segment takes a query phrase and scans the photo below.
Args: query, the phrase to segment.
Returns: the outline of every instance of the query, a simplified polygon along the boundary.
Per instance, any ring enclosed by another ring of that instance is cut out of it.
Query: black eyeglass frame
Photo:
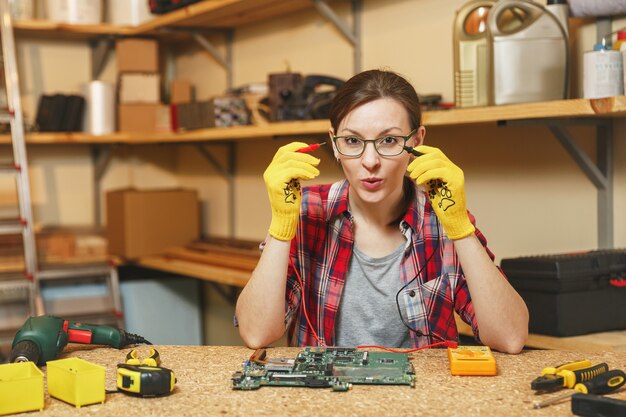
[[[383,157],[392,157],[400,155],[404,151],[404,147],[406,143],[411,137],[417,133],[418,128],[414,128],[409,134],[405,135],[385,135],[378,138],[372,139],[364,139],[360,138],[355,135],[332,136],[333,143],[335,144],[335,147],[340,154],[346,157],[356,158],[361,156],[364,152],[368,143],[373,142],[374,148],[379,155]],[[387,138],[387,137],[402,138],[404,142],[397,154],[389,155],[385,155],[381,154],[377,147],[376,143],[382,139]],[[357,139],[363,143],[363,147],[360,153],[355,155],[350,155],[342,153],[336,143],[337,139],[343,139],[345,138],[353,138]]]

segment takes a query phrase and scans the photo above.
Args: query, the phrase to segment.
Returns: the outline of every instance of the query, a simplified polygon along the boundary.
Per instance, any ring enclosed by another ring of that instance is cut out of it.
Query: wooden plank
[[[144,144],[197,142],[251,140],[264,140],[271,138],[283,136],[296,138],[300,136],[307,136],[312,135],[325,137],[330,126],[328,120],[312,120],[310,121],[296,121],[276,123],[271,123],[261,126],[241,126],[218,128],[202,129],[177,133],[170,132],[116,133],[108,135],[96,136],[83,133],[30,133],[26,135],[26,143],[31,144],[88,144],[107,143]],[[0,135],[0,144],[10,144],[10,135]]]
[[[116,133],[108,135],[96,136],[83,133],[28,133],[25,140],[30,144],[85,144],[108,143],[142,144],[228,141],[264,140],[277,137],[290,137],[296,139],[303,136],[311,136],[326,138],[330,125],[328,120],[309,120],[272,123],[255,126],[255,125],[202,129],[185,132],[176,132]],[[429,127],[483,123],[494,123],[505,120],[595,117],[618,117],[626,115],[626,96],[620,96],[603,99],[577,99],[476,108],[467,108],[425,112],[423,116],[424,124]],[[10,144],[10,135],[0,135],[0,144]]]
[[[87,25],[68,24],[41,20],[14,21],[14,26],[18,34],[39,37],[53,37],[59,39],[83,39],[106,35],[138,36],[145,35],[158,35],[160,30],[170,27],[183,27],[204,29],[217,28],[234,28],[278,17],[308,9],[313,9],[312,1],[308,0],[212,0],[201,2],[158,16],[138,26],[122,26],[109,24]]]
[[[217,266],[207,265],[200,265],[196,263],[187,261],[171,259],[169,260],[159,256],[153,256],[149,257],[144,257],[139,259],[138,264],[141,266],[193,277],[220,284],[229,285],[244,288],[250,277],[250,272],[236,270]]]
[[[15,31],[18,36],[28,36],[40,38],[69,39],[67,40],[82,40],[107,35],[131,35],[134,29],[132,27],[112,25],[112,24],[83,25],[59,23],[45,20],[27,20],[25,21],[15,21],[13,24]]]
[[[225,249],[209,248],[205,249],[197,248],[193,249],[185,248],[172,248],[167,250],[165,254],[164,253],[162,258],[174,260],[181,260],[198,263],[204,265],[219,266],[244,271],[251,273],[256,266],[260,257],[258,250],[256,255],[237,253]]]
[[[199,15],[189,18],[186,22],[181,22],[183,26],[197,26],[231,28],[240,27],[249,24],[263,21],[308,9],[312,9],[311,1],[307,0],[293,0],[289,1],[279,0],[247,0],[244,2],[217,10],[210,14]]]
[[[506,105],[486,107],[464,108],[425,112],[423,116],[425,126],[440,126],[466,124],[489,123],[506,120],[560,118],[591,117],[603,116],[612,117],[626,115],[626,95],[601,99],[576,99]]]
[[[525,346],[527,347],[543,349],[552,349],[570,351],[590,352],[617,351],[626,352],[626,330],[620,331],[602,332],[578,336],[566,337],[560,337],[536,334],[529,334],[528,340]],[[455,314],[457,328],[460,334],[468,336],[474,336],[471,327],[464,322]]]
[[[185,8],[174,11],[158,17],[135,28],[133,34],[138,35],[150,33],[168,27],[224,28],[234,28],[306,9],[313,9],[311,1],[307,0],[212,0],[193,4]]]

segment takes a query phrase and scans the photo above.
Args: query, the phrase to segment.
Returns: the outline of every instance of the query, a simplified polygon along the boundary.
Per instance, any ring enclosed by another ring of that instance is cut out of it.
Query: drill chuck
[[[9,362],[13,363],[18,362],[26,362],[31,361],[37,363],[39,359],[41,352],[37,344],[29,340],[24,340],[17,343],[13,348],[10,355]]]

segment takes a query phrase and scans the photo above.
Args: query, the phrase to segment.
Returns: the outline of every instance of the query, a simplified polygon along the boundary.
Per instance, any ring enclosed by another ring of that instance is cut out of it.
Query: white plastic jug
[[[505,104],[555,100],[567,98],[568,86],[569,56],[567,28],[561,17],[554,14],[544,6],[529,0],[501,0],[492,7],[487,21],[490,39],[491,85],[490,104]]]
[[[491,8],[498,0],[471,0],[465,4],[456,12],[453,30],[455,105],[461,107],[484,106],[488,105],[489,91],[489,58],[487,50],[487,17]]]

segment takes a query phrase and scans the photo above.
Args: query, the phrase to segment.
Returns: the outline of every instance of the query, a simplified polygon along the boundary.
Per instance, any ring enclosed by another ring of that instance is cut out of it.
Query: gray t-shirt
[[[388,347],[412,347],[409,330],[402,322],[397,309],[395,295],[402,285],[400,278],[400,263],[406,245],[404,244],[390,254],[380,258],[372,258],[362,252],[355,246],[354,247],[337,315],[335,342],[336,346],[351,347],[362,345],[376,345]]]

